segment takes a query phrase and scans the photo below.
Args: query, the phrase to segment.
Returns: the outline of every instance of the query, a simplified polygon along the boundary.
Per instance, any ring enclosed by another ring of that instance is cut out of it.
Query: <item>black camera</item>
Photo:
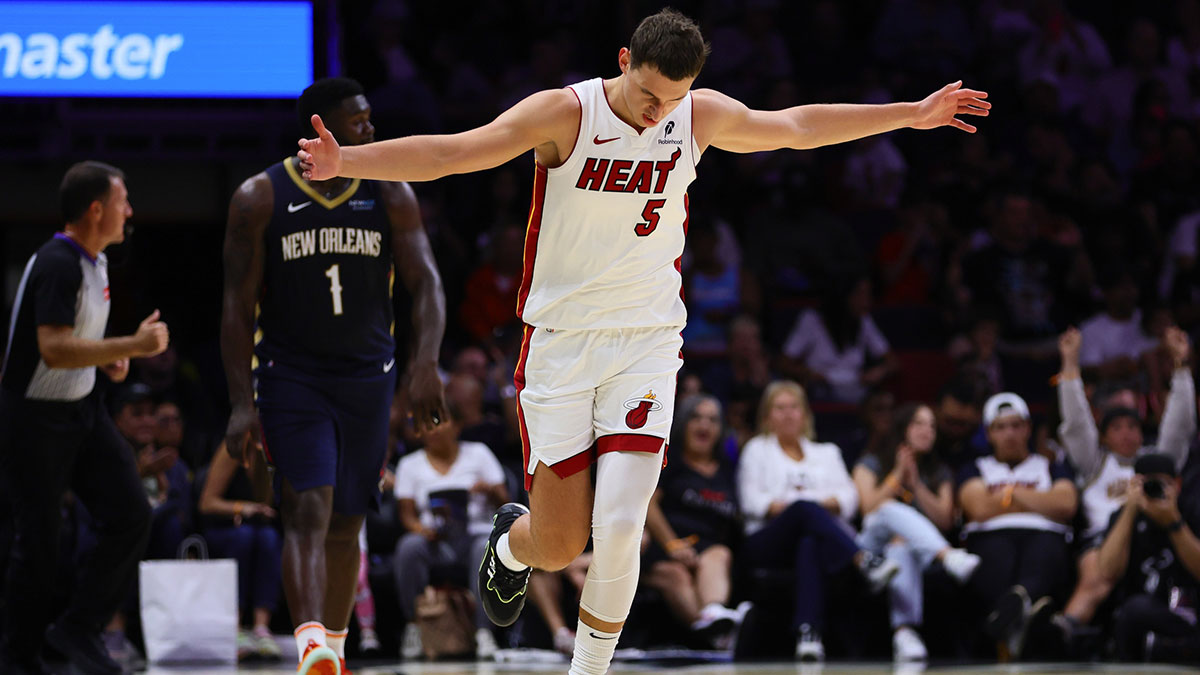
[[[1163,499],[1165,495],[1164,490],[1164,485],[1162,481],[1158,479],[1151,478],[1146,480],[1143,484],[1143,492],[1149,499]]]

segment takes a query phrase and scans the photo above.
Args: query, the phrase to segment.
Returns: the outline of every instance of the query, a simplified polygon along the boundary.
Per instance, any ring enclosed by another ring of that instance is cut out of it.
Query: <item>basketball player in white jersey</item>
[[[1080,355],[1083,338],[1079,329],[1070,328],[1059,337],[1059,347],[1062,363],[1057,386],[1062,421],[1058,429],[1059,437],[1076,472],[1086,524],[1080,554],[1077,559],[1078,581],[1072,596],[1056,622],[1069,640],[1081,626],[1088,624],[1113,587],[1100,573],[1098,552],[1113,515],[1124,505],[1128,482],[1134,475],[1134,463],[1138,456],[1149,453],[1159,453],[1174,459],[1176,473],[1181,472],[1197,430],[1196,397],[1192,374],[1188,365],[1190,346],[1187,334],[1177,327],[1169,327],[1163,339],[1174,363],[1170,392],[1166,403],[1155,446],[1144,446],[1141,415],[1135,410],[1119,407],[1101,411],[1102,421],[1098,427],[1081,378]]]
[[[687,224],[687,189],[701,155],[711,147],[743,153],[785,148],[809,149],[903,128],[930,129],[948,125],[971,133],[976,130],[956,115],[988,115],[987,93],[949,84],[919,102],[878,105],[812,105],[760,112],[714,90],[690,90],[710,50],[693,21],[667,8],[643,20],[618,56],[619,76],[532,94],[483,127],[452,135],[416,136],[341,149],[316,116],[312,119],[319,138],[300,141],[299,159],[306,179],[320,180],[337,176],[416,181],[493,168],[533,149],[537,175],[525,244],[525,268],[516,311],[527,326],[515,376],[531,509],[511,503],[497,513],[491,542],[480,568],[481,601],[495,624],[511,625],[523,605],[529,569],[561,570],[582,551],[591,533],[595,553],[582,596],[572,674],[606,672],[637,586],[640,542],[648,504],[656,486],[670,429],[685,313],[678,265]],[[598,464],[594,495],[587,469]]]

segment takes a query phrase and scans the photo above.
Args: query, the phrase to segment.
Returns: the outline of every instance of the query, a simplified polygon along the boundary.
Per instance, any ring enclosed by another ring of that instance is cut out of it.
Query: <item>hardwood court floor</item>
[[[837,662],[821,665],[786,663],[758,663],[683,665],[661,662],[654,664],[623,662],[615,664],[611,672],[620,675],[665,675],[669,673],[692,675],[872,675],[893,674],[914,675],[918,673],[1025,674],[1037,673],[1058,674],[1085,673],[1175,673],[1198,672],[1199,668],[1161,665],[1061,663],[1048,664],[984,665],[939,665],[935,662],[924,668],[913,666],[895,666],[890,663]],[[566,661],[559,663],[540,663],[530,664],[466,662],[452,663],[395,663],[373,662],[362,667],[351,666],[354,675],[509,675],[567,673]],[[256,675],[295,675],[295,666],[290,662],[274,666],[220,667],[174,667],[152,666],[146,671],[147,675],[225,675],[237,673],[252,673]]]

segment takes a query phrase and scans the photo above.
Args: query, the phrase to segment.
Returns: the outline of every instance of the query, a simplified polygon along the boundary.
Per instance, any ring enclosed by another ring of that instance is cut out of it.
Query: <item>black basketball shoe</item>
[[[501,536],[509,531],[512,525],[521,515],[529,513],[529,508],[517,503],[509,503],[502,506],[493,517],[493,528],[478,572],[480,601],[489,619],[498,626],[507,627],[516,621],[525,603],[527,586],[530,575],[530,567],[518,572],[509,569],[499,561],[496,551],[496,547]]]

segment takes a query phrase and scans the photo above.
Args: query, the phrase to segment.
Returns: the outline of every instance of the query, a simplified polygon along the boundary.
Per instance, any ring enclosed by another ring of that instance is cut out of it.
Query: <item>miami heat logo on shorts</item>
[[[624,402],[624,407],[629,410],[625,417],[625,422],[630,429],[638,429],[644,426],[647,420],[649,412],[656,411],[663,409],[663,404],[657,400],[651,389],[647,394],[641,397],[630,399]]]

